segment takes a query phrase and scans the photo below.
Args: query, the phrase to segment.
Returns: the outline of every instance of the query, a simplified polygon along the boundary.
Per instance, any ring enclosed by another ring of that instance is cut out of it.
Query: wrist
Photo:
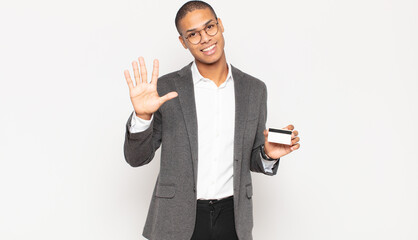
[[[262,145],[261,146],[261,153],[262,157],[266,160],[273,161],[273,160],[277,160],[279,159],[273,158],[267,154],[266,150],[265,152],[265,148],[264,144]]]
[[[153,114],[139,114],[135,112],[136,116],[144,120],[150,120],[152,115]]]
[[[267,157],[271,159],[273,159],[267,152],[264,148],[264,152]]]

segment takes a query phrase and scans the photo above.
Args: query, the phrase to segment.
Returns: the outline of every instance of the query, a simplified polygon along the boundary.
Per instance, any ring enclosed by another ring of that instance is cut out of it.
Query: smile
[[[206,55],[209,56],[214,54],[217,50],[217,43],[214,44],[206,48],[201,50],[205,56]]]
[[[209,47],[202,50],[200,51],[206,52],[212,50],[215,46],[217,44],[213,44],[213,45]]]

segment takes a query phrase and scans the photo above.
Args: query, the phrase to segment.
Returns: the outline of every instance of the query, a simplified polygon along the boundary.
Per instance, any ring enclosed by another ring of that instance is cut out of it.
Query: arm
[[[147,78],[147,73],[144,60],[141,56],[139,59],[141,74],[139,72],[138,63],[134,61],[132,64],[134,71],[135,81],[135,85],[131,78],[128,70],[124,71],[126,81],[128,85],[132,104],[134,108],[134,113],[146,123],[141,127],[137,127],[131,126],[132,124],[134,114],[131,115],[126,125],[125,141],[124,146],[124,153],[126,161],[133,167],[136,167],[144,165],[150,162],[153,158],[156,150],[160,147],[161,143],[162,116],[159,110],[160,106],[171,99],[179,95],[175,92],[170,92],[161,97],[159,95],[157,91],[157,86],[159,67],[158,60],[154,60],[154,64],[151,82],[148,83]],[[145,125],[150,124],[148,128]]]
[[[139,131],[135,131],[138,126],[132,126],[132,122],[135,122],[136,115],[132,114],[128,120],[126,126],[125,140],[124,147],[124,155],[126,160],[132,167],[136,167],[144,165],[150,162],[153,158],[156,150],[160,147],[161,143],[161,113],[158,111],[153,114],[151,118],[150,123],[142,123],[142,127],[146,129]]]
[[[274,164],[269,163],[267,164],[262,162],[267,160],[262,159],[261,152],[261,147],[265,142],[265,138],[264,134],[265,126],[267,118],[267,89],[265,84],[263,82],[263,94],[261,103],[260,108],[259,122],[258,123],[257,130],[253,146],[252,151],[250,162],[250,170],[254,172],[259,172],[268,175],[272,176],[277,174],[279,163],[280,158],[277,159]]]

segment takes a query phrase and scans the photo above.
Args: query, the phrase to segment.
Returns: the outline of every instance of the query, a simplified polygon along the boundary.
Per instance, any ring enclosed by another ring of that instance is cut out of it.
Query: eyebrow
[[[212,19],[208,21],[204,24],[201,26],[205,26],[208,25],[211,21],[215,21]],[[190,29],[186,31],[186,33],[189,32],[197,31],[195,30],[198,28],[192,28],[194,29]]]

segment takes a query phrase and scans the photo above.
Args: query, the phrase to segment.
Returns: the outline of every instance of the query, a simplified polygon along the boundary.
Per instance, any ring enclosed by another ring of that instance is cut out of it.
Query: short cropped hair
[[[175,22],[176,28],[179,34],[182,35],[179,28],[179,24],[180,20],[184,18],[186,15],[188,13],[198,9],[204,9],[209,8],[212,12],[215,17],[216,20],[217,18],[217,16],[213,8],[207,3],[203,1],[188,1],[190,2],[186,2],[178,11],[175,18]]]

